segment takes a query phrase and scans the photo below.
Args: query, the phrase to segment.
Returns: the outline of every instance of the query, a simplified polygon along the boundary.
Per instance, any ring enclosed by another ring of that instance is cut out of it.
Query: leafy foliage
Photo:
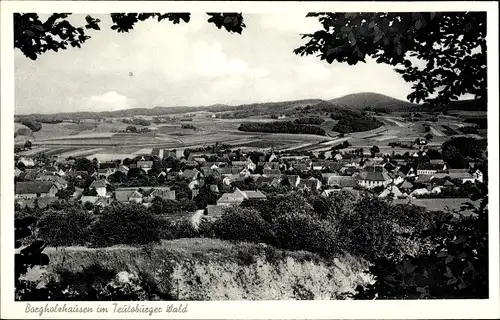
[[[379,63],[393,65],[405,81],[414,83],[413,92],[408,95],[409,100],[417,103],[423,101],[428,104],[439,105],[446,104],[465,94],[472,94],[478,99],[486,99],[486,12],[426,12],[326,13],[310,13],[306,16],[317,18],[324,28],[313,33],[301,35],[303,39],[309,39],[306,44],[294,50],[295,54],[306,55],[318,54],[321,60],[325,60],[329,63],[338,62],[346,62],[351,65],[366,61],[366,57],[372,57]],[[420,68],[415,64],[416,59],[426,62],[425,67]]]
[[[483,158],[486,151],[487,144],[485,139],[481,140],[469,137],[455,137],[443,143],[442,148],[442,155],[445,162],[452,168],[466,168],[469,162],[475,160]]]
[[[214,223],[212,231],[217,238],[228,240],[245,241],[259,243],[259,242],[270,243],[274,243],[274,235],[272,232],[270,224],[262,218],[257,210],[248,208],[230,208]]]
[[[120,244],[144,244],[159,241],[161,229],[163,226],[163,221],[154,215],[141,205],[123,205],[119,204],[115,206],[106,207],[99,219],[94,225],[92,229],[92,244],[99,247]]]
[[[40,219],[37,224],[38,230],[38,236],[48,244],[52,246],[61,246],[84,245],[88,244],[90,240],[90,227],[93,221],[92,215],[89,213],[79,209],[68,210],[66,207],[64,211],[48,210]]]
[[[80,48],[90,37],[87,32],[90,30],[101,30],[100,24],[101,20],[88,15],[85,18],[85,25],[77,26],[72,25],[67,19],[71,14],[69,13],[53,13],[47,20],[42,21],[37,13],[14,13],[14,47],[20,50],[27,57],[35,61],[38,56],[48,51],[55,51],[64,50],[71,46]],[[144,21],[150,19],[155,19],[159,22],[165,20],[177,24],[190,21],[191,13],[111,13],[110,16],[112,22],[111,29],[121,33],[130,32],[138,22]],[[245,25],[243,21],[243,16],[239,13],[207,13],[209,16],[208,23],[214,23],[220,30],[223,26],[227,31],[231,33],[235,32],[241,34]]]

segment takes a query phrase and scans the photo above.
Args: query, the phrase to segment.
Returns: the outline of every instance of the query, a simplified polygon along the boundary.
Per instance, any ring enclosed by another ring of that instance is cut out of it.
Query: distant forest
[[[267,123],[251,122],[253,123],[248,122],[242,123],[238,129],[239,131],[254,132],[280,133],[303,134],[310,134],[326,136],[326,132],[321,128],[312,125],[302,124],[297,124],[296,122],[286,121],[277,121],[275,122]]]
[[[258,103],[239,105],[235,106],[221,105],[190,107],[165,107],[159,106],[151,108],[135,108],[122,110],[101,112],[67,112],[52,114],[15,115],[15,122],[21,122],[25,120],[32,120],[42,123],[57,123],[68,120],[114,118],[140,116],[160,116],[193,112],[224,112],[220,117],[227,118],[245,118],[250,116],[279,115],[296,116],[301,113],[330,113],[339,109],[356,111],[395,112],[438,112],[446,110],[481,111],[487,111],[487,101],[481,100],[466,100],[456,101],[445,107],[424,107],[377,94],[359,93],[328,101],[316,99],[290,101]]]

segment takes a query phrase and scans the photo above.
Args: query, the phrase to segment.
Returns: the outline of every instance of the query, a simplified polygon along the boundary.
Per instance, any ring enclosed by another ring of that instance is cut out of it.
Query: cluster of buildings
[[[295,190],[306,190],[318,192],[325,196],[341,190],[347,190],[358,196],[362,190],[368,190],[382,198],[413,198],[428,194],[438,194],[449,188],[458,188],[457,184],[482,182],[483,176],[479,170],[472,171],[468,169],[449,169],[442,159],[421,163],[416,166],[411,165],[405,160],[394,160],[389,167],[386,160],[381,157],[358,159],[343,159],[341,154],[336,154],[332,159],[317,161],[306,155],[282,155],[270,152],[256,156],[239,152],[227,152],[217,155],[191,154],[187,156],[178,151],[162,150],[157,153],[163,157],[141,156],[126,165],[118,162],[100,163],[96,171],[90,174],[93,180],[89,187],[93,195],[84,195],[82,189],[76,188],[72,196],[83,204],[90,203],[94,205],[105,206],[115,201],[122,203],[139,203],[149,207],[155,197],[176,201],[176,193],[167,186],[170,179],[182,179],[187,181],[193,200],[210,176],[213,181],[221,181],[222,185],[231,186],[238,185],[232,192],[220,193],[216,183],[210,184],[210,190],[217,194],[218,199],[216,204],[207,206],[205,211],[210,215],[220,214],[225,207],[239,204],[248,199],[262,200],[267,198],[260,190],[266,186],[276,187],[287,186]],[[24,157],[18,160],[23,162],[25,170],[16,169],[16,176],[20,178],[15,187],[15,199],[22,205],[33,205],[34,199],[38,199],[38,205],[57,200],[57,193],[69,187],[66,178],[83,179],[89,172],[73,170],[74,160],[53,160],[49,166],[41,167],[32,159]],[[157,179],[166,181],[159,186],[149,186],[118,188],[110,187],[109,177],[117,172],[127,175],[132,168],[139,168],[147,175],[152,169]],[[172,168],[167,158],[180,160],[180,168]],[[251,185],[250,191],[242,187]]]

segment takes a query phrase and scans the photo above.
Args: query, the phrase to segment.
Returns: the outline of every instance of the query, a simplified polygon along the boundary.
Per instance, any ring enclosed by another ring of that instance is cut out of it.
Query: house
[[[280,169],[280,163],[276,162],[258,162],[258,166],[261,167],[263,167],[263,169]]]
[[[81,197],[79,196],[82,196],[84,189],[76,187],[75,186],[75,191],[73,192],[72,197],[73,199],[77,199]]]
[[[268,168],[270,169],[265,169],[263,170],[263,174],[269,176],[280,176],[282,174],[280,170],[281,169],[272,169]]]
[[[420,174],[415,180],[416,182],[425,184],[430,183],[434,176],[433,175],[425,174]]]
[[[39,174],[38,170],[36,169],[25,169],[24,175],[23,176],[24,180],[36,180],[36,179]]]
[[[300,180],[301,180],[300,176],[296,175],[287,175],[286,174],[285,179],[287,179],[290,185],[291,186],[295,188],[298,187]]]
[[[68,182],[62,178],[58,176],[48,175],[42,175],[37,178],[36,179],[36,180],[43,181],[50,181],[54,183],[58,190],[63,190],[67,188],[68,186]]]
[[[278,160],[276,154],[273,152],[272,152],[268,160],[269,162],[273,162]]]
[[[378,197],[381,198],[386,198],[391,196],[394,199],[400,198],[408,195],[402,193],[398,187],[393,185],[387,188],[381,193],[380,193]]]
[[[343,156],[339,153],[337,153],[333,158],[334,160],[339,161],[343,159]]]
[[[447,169],[446,165],[442,164],[422,163],[418,165],[417,170],[417,175],[431,175],[437,172],[442,171]]]
[[[215,184],[211,184],[209,187],[210,191],[217,193],[219,193],[219,189],[217,185]]]
[[[253,170],[255,170],[257,166],[251,160],[247,160],[245,161],[232,161],[231,165],[237,167],[243,167],[249,170],[255,171]]]
[[[175,200],[175,190],[171,190],[167,187],[168,188],[161,188],[157,187],[159,188],[154,188],[151,192],[148,197],[152,199],[153,199],[156,197],[158,197],[165,200]]]
[[[392,183],[396,185],[398,185],[404,182],[405,174],[401,172],[398,172],[394,173],[388,173],[388,174],[392,179]]]
[[[430,190],[426,188],[420,188],[415,190],[409,194],[410,197],[415,198],[418,196],[428,194],[430,193]]]
[[[449,168],[448,173],[439,173],[434,175],[434,178],[444,178],[448,176],[452,179],[462,180],[462,183],[471,182],[473,183],[476,182],[476,177],[473,173],[472,175],[467,169],[450,169]],[[482,173],[480,177],[479,178],[482,180]]]
[[[399,189],[404,191],[406,192],[412,189],[413,188],[413,184],[408,181],[404,181],[399,187]]]
[[[225,205],[207,205],[206,210],[205,208],[205,213],[208,217],[213,218],[217,218],[223,215],[225,209],[227,209],[227,206]]]
[[[186,179],[191,180],[195,180],[201,175],[199,171],[195,168],[196,169],[185,169],[183,172],[179,173],[179,175]]]
[[[102,179],[97,179],[99,180],[95,180],[91,183],[90,187],[92,190],[92,188],[96,190],[98,196],[105,197],[106,197],[107,193],[106,187],[108,183],[106,180]]]
[[[35,166],[35,162],[33,158],[22,156],[24,157],[20,157],[18,161],[19,163],[23,163],[26,167],[33,167]]]
[[[255,182],[258,187],[260,187],[268,185],[272,185],[275,179],[274,177],[262,176],[259,176]]]
[[[114,168],[109,167],[111,168],[106,168],[100,169],[98,170],[98,174],[99,176],[103,176],[107,178],[111,175],[115,173],[117,170],[118,169]]]
[[[239,173],[241,175],[246,176],[250,176],[252,174],[249,170],[248,168],[246,168],[242,169]]]
[[[321,188],[321,181],[315,178],[312,177],[308,179],[301,179],[297,187],[300,190],[305,190],[305,189],[313,191],[318,190]]]
[[[472,174],[475,180],[481,183],[483,182],[483,174],[479,169],[473,172],[475,173]]]
[[[21,206],[21,208],[29,207],[30,208],[35,208],[35,206],[37,206],[41,209],[43,209],[54,203],[59,201],[59,199],[55,197],[41,197],[39,198],[24,198],[16,199],[16,203]]]
[[[343,165],[339,171],[340,174],[344,175],[351,176],[361,171],[359,169],[357,166],[349,165]]]
[[[15,168],[14,171],[14,176],[16,177],[18,177],[24,172],[19,169],[19,168]]]
[[[250,190],[246,191],[242,191],[237,188],[236,189],[233,193],[225,193],[218,199],[217,204],[218,205],[238,205],[245,200],[249,199],[264,200],[266,199],[266,197],[262,192],[258,191],[252,191]]]
[[[82,196],[80,199],[80,200],[82,204],[89,203],[93,204],[95,206],[99,206],[103,207],[109,204],[108,199],[109,198],[105,198],[97,196]]]
[[[142,203],[142,201],[143,195],[137,190],[140,188],[119,188],[114,191],[115,199],[115,200],[121,203],[129,203],[133,202],[138,203]]]
[[[336,174],[326,173],[324,174],[322,174],[322,175],[328,186],[333,187],[341,188],[344,187],[351,187],[353,188],[357,183],[357,181],[351,176],[341,176]]]
[[[355,176],[358,180],[358,185],[367,188],[373,188],[382,186],[386,186],[391,183],[392,179],[388,175],[384,167],[382,166],[370,166],[365,168],[362,172]]]
[[[310,168],[311,167],[304,163],[294,163],[293,165],[292,163],[292,168],[295,169],[300,172],[308,171]]]
[[[56,186],[53,182],[49,181],[25,181],[21,182],[17,182],[15,185],[15,199],[28,199],[42,197],[55,197],[58,190]]]
[[[313,162],[312,165],[312,170],[316,171],[320,171],[324,169],[325,167],[325,166],[324,162]]]
[[[205,158],[197,157],[192,159],[200,165],[204,165],[202,164],[206,163],[206,159]]]

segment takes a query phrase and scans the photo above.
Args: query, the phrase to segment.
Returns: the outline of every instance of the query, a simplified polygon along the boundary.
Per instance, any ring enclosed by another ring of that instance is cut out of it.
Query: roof
[[[431,175],[422,174],[417,177],[416,181],[421,182],[428,182],[434,177]]]
[[[297,164],[293,164],[293,167],[298,170],[308,170],[309,168],[306,164],[300,163],[295,163]]]
[[[374,172],[369,172],[366,171],[362,172],[358,175],[360,179],[360,180],[373,181],[387,181],[392,179],[384,172],[378,172],[380,171]]]
[[[318,181],[316,180],[305,180],[301,179],[299,183],[298,188],[307,188],[312,190],[316,190],[318,187]]]
[[[150,193],[150,197],[159,197],[165,199],[175,199],[175,192],[174,190],[164,189],[155,189]]]
[[[121,189],[116,189],[114,195],[115,193],[115,199],[120,202],[128,202],[128,200],[130,196],[131,195],[139,189],[140,188],[119,188]]]
[[[207,215],[212,216],[220,216],[224,213],[224,209],[228,207],[227,206],[217,205],[207,205],[206,209],[207,213]]]
[[[408,181],[404,181],[400,186],[400,189],[409,189],[413,188],[413,184]]]
[[[258,191],[249,190],[247,191],[241,191],[241,193],[243,193],[246,199],[265,199],[266,197],[262,192]]]
[[[441,164],[426,163],[422,163],[418,165],[417,170],[439,170],[443,169],[443,165]]]
[[[94,196],[82,196],[80,199],[80,200],[82,203],[83,204],[87,202],[89,202],[93,204],[95,204],[99,198],[100,197]]]
[[[107,184],[106,181],[107,180],[101,179],[97,180],[95,180],[91,183],[90,188],[105,188]]]
[[[41,197],[41,198],[21,199],[16,200],[17,203],[22,207],[27,207],[34,208],[35,206],[35,200],[37,203],[39,208],[45,208],[49,205],[55,202],[59,202],[59,199],[55,197]]]
[[[442,164],[440,165],[444,164],[444,160],[442,159],[430,159],[430,163],[433,164]]]
[[[367,165],[364,169],[365,172],[372,172],[370,173],[377,172],[386,172],[386,169],[381,165]]]
[[[45,193],[49,193],[49,192],[52,187],[56,187],[52,181],[26,181],[22,182],[17,182],[15,186],[15,193],[18,194],[30,194]]]

